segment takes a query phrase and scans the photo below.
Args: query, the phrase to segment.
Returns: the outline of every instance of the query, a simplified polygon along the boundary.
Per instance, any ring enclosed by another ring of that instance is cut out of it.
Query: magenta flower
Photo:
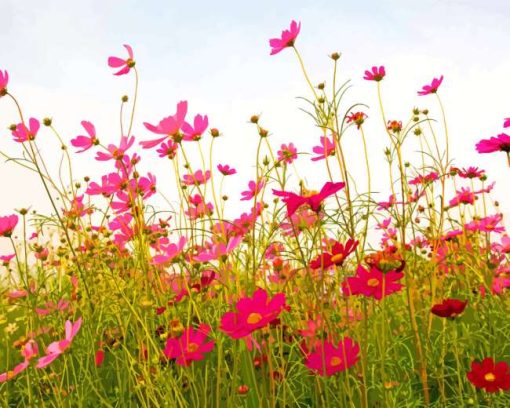
[[[24,361],[15,366],[13,369],[4,373],[0,374],[0,383],[7,381],[11,379],[22,372],[28,368],[31,359],[35,357],[39,352],[37,343],[33,340],[29,340],[22,348],[21,353],[24,358]]]
[[[476,150],[480,153],[490,153],[500,151],[506,152],[507,154],[510,153],[510,136],[504,133],[502,133],[497,136],[489,139],[485,139],[478,142],[476,146]]]
[[[29,118],[29,129],[23,123],[19,123],[16,127],[16,129],[11,132],[16,142],[21,143],[28,141],[34,140],[39,130],[40,126],[40,122],[34,118]]]
[[[189,123],[185,122],[181,126],[183,134],[183,140],[190,141],[197,141],[201,139],[202,135],[206,130],[208,126],[208,119],[207,115],[204,116],[200,115],[196,115],[194,120],[193,128]]]
[[[71,345],[73,340],[80,328],[82,321],[81,316],[74,324],[69,320],[66,321],[65,326],[65,338],[59,341],[53,342],[46,348],[46,355],[40,358],[37,363],[36,368],[44,368],[50,364],[68,349]]]
[[[227,244],[221,243],[211,243],[208,248],[207,248],[202,251],[196,256],[193,259],[198,262],[208,262],[225,256],[232,252],[240,243],[242,238],[241,236],[237,236],[230,239]]]
[[[144,126],[150,131],[156,134],[165,135],[165,136],[160,138],[146,141],[141,141],[140,145],[145,149],[151,148],[156,146],[163,142],[168,137],[176,137],[184,123],[185,117],[187,113],[187,101],[180,101],[177,105],[177,110],[175,115],[166,117],[161,120],[157,126],[144,122]],[[181,141],[176,138],[175,142]]]
[[[368,70],[365,71],[365,75],[363,79],[368,80],[379,82],[380,81],[384,78],[386,74],[384,66],[373,66],[370,71]]]
[[[284,49],[288,47],[293,47],[296,39],[300,31],[301,23],[297,23],[296,21],[292,20],[289,30],[283,30],[280,38],[274,38],[269,40],[270,47],[272,48],[270,55],[276,55]]]
[[[308,204],[315,213],[319,212],[323,200],[328,197],[334,194],[345,187],[345,183],[341,182],[334,183],[332,182],[326,182],[319,193],[307,196],[303,196],[290,192],[273,190],[273,194],[280,197],[283,197],[283,201],[287,206],[287,216],[292,216],[301,205]]]
[[[211,330],[210,326],[202,323],[197,330],[196,330],[189,326],[179,338],[168,338],[164,352],[165,356],[170,359],[176,359],[176,364],[183,366],[189,366],[192,361],[204,360],[204,353],[208,353],[212,351],[214,347],[214,341],[206,342],[207,336]]]
[[[314,146],[312,150],[315,153],[319,155],[311,158],[312,161],[316,161],[326,159],[326,158],[335,154],[335,145],[333,137],[330,139],[325,136],[321,136],[320,139],[321,146]]]
[[[82,121],[81,123],[85,130],[88,134],[88,136],[80,135],[75,138],[71,140],[71,144],[75,147],[83,149],[76,152],[78,153],[84,152],[89,149],[93,146],[99,144],[99,140],[96,137],[96,131],[94,126],[91,122],[87,121]]]
[[[434,78],[431,83],[430,85],[426,85],[422,87],[422,91],[417,91],[418,95],[422,96],[427,95],[434,93],[436,93],[443,80],[443,76],[442,74],[440,78]]]
[[[159,157],[166,157],[170,159],[172,159],[176,156],[178,147],[178,146],[179,145],[171,140],[166,141],[168,142],[163,142],[157,150],[158,154],[159,152]]]
[[[297,150],[293,144],[294,143],[289,143],[288,145],[284,144],[282,144],[280,149],[277,153],[279,161],[283,161],[287,164],[291,164],[294,160],[296,160],[298,156],[297,154]]]
[[[209,180],[211,176],[211,172],[209,170],[205,171],[205,174],[202,170],[198,170],[193,174],[187,174],[183,176],[183,184],[190,186],[193,185],[199,185],[204,184]]]
[[[193,220],[207,216],[211,215],[214,210],[214,206],[210,203],[206,203],[203,198],[199,193],[189,197],[189,206],[185,213],[191,220]]]
[[[359,265],[357,271],[356,276],[347,278],[343,283],[343,290],[349,295],[362,295],[368,297],[372,297],[379,300],[393,293],[401,290],[403,285],[397,282],[403,278],[403,273],[392,271],[385,273],[374,267],[368,270]]]
[[[502,218],[503,218],[501,214],[497,214],[478,219],[476,219],[464,225],[466,229],[473,232],[484,232],[491,233],[489,232],[501,233],[505,232],[505,227],[500,225]]]
[[[162,254],[154,256],[151,262],[156,265],[167,264],[171,262],[175,258],[181,254],[184,248],[187,241],[187,237],[181,236],[177,244],[170,244],[161,246],[161,250]]]
[[[218,164],[217,168],[224,176],[236,174],[236,169],[234,168],[232,168],[228,165],[226,165]]]
[[[108,65],[112,68],[122,68],[117,72],[113,74],[118,76],[128,74],[135,65],[132,48],[126,44],[124,46],[128,52],[128,59],[123,59],[118,57],[110,56],[108,59]]]
[[[277,318],[282,311],[287,307],[285,301],[285,294],[281,293],[277,293],[272,299],[268,299],[268,294],[264,289],[258,288],[254,293],[252,297],[242,297],[236,304],[237,312],[228,312],[223,315],[221,322],[220,329],[233,339],[239,339],[249,335],[256,330],[264,327]]]
[[[0,217],[0,236],[7,237],[11,237],[12,233],[18,222],[18,216],[14,214],[13,215]]]
[[[510,118],[505,118],[504,121],[503,127],[506,128],[510,127]]]
[[[249,190],[241,192],[242,197],[241,199],[242,201],[246,201],[251,199],[257,196],[263,188],[265,184],[264,180],[261,179],[259,182],[251,181],[248,184],[248,186]]]
[[[107,153],[103,152],[97,152],[95,158],[99,161],[107,161],[112,159],[121,161],[125,157],[125,153],[133,144],[135,140],[134,136],[128,137],[122,135],[120,143],[118,147],[110,143],[107,148]]]
[[[307,356],[305,364],[308,368],[323,376],[330,376],[346,370],[356,364],[359,359],[360,346],[348,337],[346,337],[340,341],[336,347],[330,341],[319,342],[315,350]]]
[[[0,97],[5,96],[7,93],[7,88],[9,77],[8,72],[6,71],[2,72],[0,69]]]

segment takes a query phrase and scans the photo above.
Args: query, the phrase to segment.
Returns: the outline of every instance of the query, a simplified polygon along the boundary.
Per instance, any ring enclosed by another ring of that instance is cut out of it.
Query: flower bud
[[[9,125],[8,129],[11,131],[15,131],[16,129],[16,124],[12,124],[10,125]]]
[[[238,387],[238,394],[242,395],[246,395],[249,391],[249,386],[247,385],[242,385]]]
[[[268,131],[266,129],[260,128],[259,131],[259,135],[262,137],[267,137],[268,135]]]
[[[257,115],[253,115],[252,117],[251,115],[250,121],[251,123],[256,124],[257,124],[259,120],[259,116]]]
[[[218,129],[216,128],[211,128],[210,131],[212,137],[216,137],[220,136],[220,133]]]
[[[128,101],[129,99],[127,95],[123,95],[121,99],[123,103],[129,102]]]
[[[43,121],[42,119],[44,125],[48,127],[52,125],[52,119],[47,117],[45,117],[44,119],[43,117]]]
[[[335,52],[331,54],[330,57],[332,59],[335,61],[336,61],[340,58],[341,54],[337,52]]]
[[[324,90],[325,86],[325,84],[323,81],[321,84],[320,82],[317,86],[318,89],[320,90]]]

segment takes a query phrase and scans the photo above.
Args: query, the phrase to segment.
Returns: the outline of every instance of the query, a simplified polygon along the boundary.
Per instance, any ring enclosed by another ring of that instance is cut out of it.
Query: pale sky
[[[296,45],[303,55],[313,82],[331,81],[331,61],[327,56],[334,51],[342,52],[340,79],[353,79],[348,101],[368,103],[367,135],[374,167],[382,166],[382,151],[388,143],[378,111],[375,84],[362,79],[364,70],[374,65],[386,65],[387,76],[383,83],[383,94],[388,118],[406,121],[413,106],[428,107],[435,118],[440,119],[435,97],[417,97],[416,92],[434,77],[445,76],[440,93],[447,112],[451,141],[451,155],[459,167],[473,165],[484,169],[497,184],[493,198],[500,201],[508,225],[510,214],[510,173],[504,154],[478,155],[475,150],[476,141],[501,133],[503,118],[510,117],[510,56],[508,52],[510,3],[506,1],[400,1],[332,1],[309,0],[241,2],[237,1],[72,1],[0,0],[2,23],[0,27],[0,69],[8,69],[10,76],[9,90],[20,99],[26,115],[40,119],[50,115],[66,142],[83,132],[79,122],[85,119],[94,122],[102,143],[116,143],[119,137],[118,114],[120,95],[132,92],[133,76],[114,77],[106,62],[108,55],[125,55],[122,44],[131,44],[140,74],[140,96],[134,131],[139,141],[152,138],[142,125],[144,121],[156,123],[162,118],[175,113],[176,102],[184,99],[189,101],[189,118],[198,113],[208,115],[211,126],[218,127],[224,135],[215,148],[218,161],[235,165],[240,175],[225,186],[235,201],[254,174],[253,163],[258,136],[248,120],[252,114],[262,113],[261,125],[270,130],[274,143],[292,142],[302,151],[311,151],[320,134],[306,115],[299,111],[297,96],[310,95],[291,49],[270,57],[268,39],[279,35],[293,19],[301,21],[302,29]],[[0,167],[0,215],[9,214],[13,209],[30,206],[48,212],[49,204],[36,176],[12,164],[1,162]],[[7,125],[19,121],[9,99],[3,98],[0,102],[0,150],[14,154],[19,147],[13,142]],[[111,170],[110,165],[95,162],[90,152],[75,158],[75,175],[95,178]],[[144,154],[144,168],[157,174],[161,191],[171,179],[168,175],[170,165],[153,153]],[[355,131],[345,139],[354,175],[364,183],[363,159],[358,155],[360,140]],[[52,167],[57,168],[58,146],[49,132],[44,128],[37,140]],[[327,177],[323,172],[319,178],[308,180],[310,187],[320,187]],[[387,184],[386,168],[381,167],[383,176],[376,183]],[[308,156],[300,160],[304,167],[311,165]],[[380,198],[387,199],[388,189]]]

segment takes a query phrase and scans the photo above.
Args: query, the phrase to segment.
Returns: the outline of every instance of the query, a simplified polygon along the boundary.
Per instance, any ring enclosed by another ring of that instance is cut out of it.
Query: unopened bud
[[[16,124],[10,124],[12,125],[8,125],[10,126],[8,127],[10,131],[15,131],[16,129]]]
[[[216,128],[211,128],[210,131],[212,137],[218,137],[220,134],[219,130]]]
[[[252,117],[251,115],[250,122],[256,124],[257,124],[259,120],[259,116],[257,115],[253,115]]]
[[[335,61],[336,61],[340,58],[341,54],[337,52],[335,52],[331,54],[330,57],[332,59]]]
[[[320,90],[324,90],[325,86],[325,85],[324,81],[323,83],[319,83],[317,86],[318,89]]]
[[[47,117],[45,118],[43,118],[43,124],[48,127],[52,125],[52,119]]]
[[[260,128],[259,131],[259,135],[262,137],[267,137],[268,135],[268,131],[266,129],[262,128]]]
[[[129,102],[128,101],[129,99],[127,95],[123,95],[121,99],[123,103]]]

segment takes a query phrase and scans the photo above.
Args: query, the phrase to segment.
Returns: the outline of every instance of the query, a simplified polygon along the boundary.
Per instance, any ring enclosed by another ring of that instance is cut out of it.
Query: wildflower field
[[[108,59],[108,69],[132,91],[120,98],[119,136],[103,135],[90,120],[82,120],[80,135],[61,135],[50,118],[32,118],[16,95],[16,76],[0,69],[0,112],[9,103],[16,107],[18,123],[0,123],[9,152],[0,152],[13,166],[20,165],[41,181],[53,210],[45,215],[21,208],[0,216],[0,240],[11,244],[10,251],[0,254],[0,406],[101,407],[510,407],[510,325],[509,320],[510,242],[498,204],[491,196],[491,176],[473,163],[458,162],[449,147],[448,124],[440,95],[443,75],[417,87],[418,93],[434,111],[411,106],[403,121],[386,116],[383,98],[387,67],[373,65],[360,75],[373,86],[373,100],[348,106],[343,100],[347,92],[356,93],[338,73],[341,54],[331,53],[332,78],[319,84],[311,80],[297,45],[301,24],[294,21],[278,37],[270,39],[268,53],[295,58],[304,80],[303,114],[315,124],[317,144],[311,152],[300,150],[298,139],[275,147],[262,115],[247,117],[259,147],[247,155],[246,166],[254,170],[251,180],[239,180],[236,168],[224,161],[220,150],[229,137],[210,125],[208,115],[189,113],[188,101],[177,101],[166,118],[138,118],[136,111],[138,90],[143,84],[143,64],[129,44]],[[503,129],[510,126],[510,118],[502,120],[502,133],[467,147],[501,162],[501,173],[510,167],[510,138]],[[379,122],[388,147],[384,152],[372,151],[364,126],[367,120]],[[99,180],[73,172],[73,155],[89,156],[90,165],[106,169]],[[53,137],[63,146],[59,164],[46,160],[40,146]],[[372,191],[372,175],[385,175],[386,191]],[[298,170],[305,162],[321,175],[302,179]],[[175,180],[172,186],[157,183],[156,172],[170,173]],[[356,158],[345,154],[345,144],[359,144],[363,154]],[[160,193],[171,197],[167,207],[153,204]],[[234,185],[246,186],[240,197],[225,193]],[[374,166],[370,156],[383,154],[386,167]],[[145,134],[132,135],[133,124],[143,120]],[[364,164],[363,178],[352,172],[354,162]]]

